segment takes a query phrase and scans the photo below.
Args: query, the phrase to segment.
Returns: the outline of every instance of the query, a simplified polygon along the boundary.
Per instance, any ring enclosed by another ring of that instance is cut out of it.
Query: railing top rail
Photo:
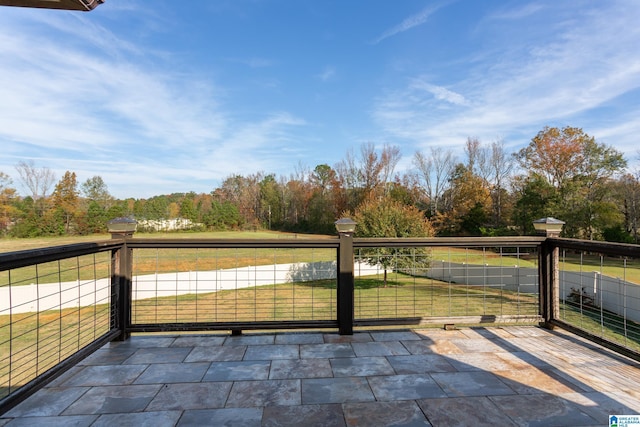
[[[630,258],[640,258],[640,245],[619,243],[562,238],[548,238],[546,243],[560,248],[595,253],[600,253],[605,255],[629,257]]]
[[[0,253],[0,271],[4,271],[17,268],[54,261],[116,249],[123,245],[125,241],[118,239],[55,246],[10,252],[4,253]]]
[[[375,247],[385,246],[390,247],[409,247],[413,246],[436,247],[533,247],[537,247],[545,241],[545,237],[519,236],[509,236],[505,237],[445,237],[423,238],[354,238],[354,248]]]
[[[289,239],[169,239],[161,238],[157,239],[145,238],[132,238],[127,240],[127,247],[139,249],[146,248],[156,249],[157,248],[338,248],[340,242],[336,236],[331,238],[309,239],[297,239],[293,238]]]

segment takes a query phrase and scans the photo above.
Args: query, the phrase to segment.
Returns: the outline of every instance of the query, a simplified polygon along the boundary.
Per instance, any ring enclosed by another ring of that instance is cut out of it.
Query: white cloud
[[[399,24],[383,32],[379,37],[374,40],[373,44],[376,44],[388,38],[409,30],[425,23],[431,15],[444,6],[445,2],[440,4],[430,5],[426,7],[419,12],[406,18]]]
[[[591,127],[602,130],[604,126],[599,123],[606,120],[602,113],[593,115],[593,111],[613,100],[640,89],[640,55],[637,48],[640,44],[640,8],[636,2],[599,4],[594,10],[580,10],[578,15],[565,19],[551,20],[547,25],[554,27],[553,38],[530,40],[524,45],[507,38],[493,42],[486,51],[495,52],[481,63],[470,63],[468,72],[454,84],[456,91],[432,85],[422,77],[410,78],[403,88],[391,91],[376,101],[374,116],[380,125],[390,134],[425,145],[462,144],[468,135],[475,135],[490,140],[499,134],[514,137],[533,136],[543,125],[572,125],[583,127],[589,134]],[[615,143],[619,149],[627,150],[636,144],[636,134],[617,135]],[[628,105],[630,118],[640,113],[640,105],[636,102]],[[516,21],[513,31],[525,31],[527,27]],[[425,96],[429,92],[435,99]],[[637,131],[639,126],[630,126]],[[623,125],[620,130],[629,128]]]
[[[263,113],[254,122],[236,118],[224,108],[227,94],[214,83],[160,52],[146,53],[93,22],[71,19],[76,28],[68,29],[56,19],[49,21],[32,12],[18,15],[18,19],[0,18],[0,128],[4,156],[0,161],[0,171],[13,175],[15,163],[32,158],[38,166],[49,167],[60,177],[67,170],[76,171],[79,182],[100,174],[116,197],[141,197],[174,191],[211,191],[220,179],[232,173],[273,169],[282,154],[281,146],[294,142],[288,130],[305,123],[287,112]],[[70,37],[69,33],[94,35],[67,43],[60,43],[60,38]],[[268,61],[253,57],[247,65],[259,67],[270,65]],[[36,30],[31,29],[33,19],[37,22]]]

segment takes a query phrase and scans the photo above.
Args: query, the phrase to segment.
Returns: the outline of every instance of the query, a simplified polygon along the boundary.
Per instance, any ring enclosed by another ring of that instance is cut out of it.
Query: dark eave
[[[58,9],[68,10],[91,11],[106,0],[0,0],[0,6],[7,6],[30,7],[35,8]]]

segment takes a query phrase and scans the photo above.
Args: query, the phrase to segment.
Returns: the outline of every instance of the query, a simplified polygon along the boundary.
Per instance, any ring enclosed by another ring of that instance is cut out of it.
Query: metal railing
[[[633,357],[638,357],[640,297],[639,246],[611,244],[542,237],[472,238],[361,239],[343,235],[338,238],[247,240],[116,238],[106,241],[0,254],[0,357],[0,413],[6,410],[110,340],[125,340],[134,332],[229,330],[236,334],[252,329],[332,328],[343,334],[353,334],[353,328],[392,325],[537,323],[568,328]]]
[[[640,349],[640,246],[565,239],[547,239],[544,252],[556,259],[557,270],[549,280],[551,312],[547,316],[550,323],[570,330],[633,358],[639,359]]]

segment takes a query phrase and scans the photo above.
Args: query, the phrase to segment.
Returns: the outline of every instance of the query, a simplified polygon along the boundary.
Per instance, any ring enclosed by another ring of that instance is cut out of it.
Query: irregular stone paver
[[[172,363],[154,364],[149,366],[134,382],[134,384],[147,384],[170,383],[200,382],[210,366],[210,362],[199,362],[197,363]]]
[[[295,359],[299,358],[299,345],[282,344],[284,345],[275,344],[273,345],[252,345],[248,346],[245,354],[243,360],[264,360],[287,359]]]
[[[246,346],[242,346],[237,346],[204,347],[194,347],[184,361],[189,363],[194,362],[202,362],[206,361],[210,362],[217,361],[238,361],[243,359],[246,350]]]
[[[356,403],[347,403],[343,405],[347,426],[391,426],[422,427],[431,425],[418,406],[414,401],[405,401],[403,402],[378,402]]]
[[[90,427],[121,427],[142,426],[167,427],[174,426],[178,421],[182,414],[182,411],[160,411],[156,412],[148,412],[125,414],[109,414],[101,415],[95,423]]]
[[[454,372],[456,370],[449,361],[449,359],[440,355],[432,354],[423,354],[419,355],[397,356],[386,357],[393,368],[396,374],[411,374],[443,372]]]
[[[377,401],[393,401],[412,400],[424,398],[429,398],[446,397],[447,395],[439,385],[427,374],[414,374],[410,375],[377,376],[369,378],[369,382]]]
[[[185,411],[177,425],[179,427],[225,426],[242,427],[260,427],[261,423],[263,408],[225,408],[223,409],[193,410]]]
[[[65,387],[84,386],[126,385],[133,383],[138,377],[147,367],[147,365],[117,365],[115,366],[103,365],[101,366],[87,366],[73,376],[61,384]]]
[[[60,414],[69,406],[90,389],[87,387],[68,387],[66,388],[45,388],[40,390],[28,399],[15,407],[2,416],[8,417],[38,417],[55,416]]]
[[[359,357],[357,358],[340,358],[330,359],[332,369],[335,377],[353,377],[364,376],[387,375],[393,375],[395,372],[385,357]]]
[[[602,425],[603,420],[597,420],[591,417],[581,410],[580,406],[570,401],[546,394],[531,395],[491,396],[490,398],[500,410],[512,419],[519,425],[560,426],[587,426]]]
[[[506,427],[514,427],[517,425],[507,416],[488,398],[484,397],[442,398],[417,400],[418,405],[427,416],[431,423],[435,426],[467,427],[471,426],[476,427],[493,427],[497,426]]]
[[[508,395],[515,394],[515,391],[499,380],[497,376],[489,372],[477,371],[470,372],[436,373],[430,374],[434,379],[450,397],[471,396]]]
[[[386,341],[384,342],[356,343],[351,344],[354,351],[357,357],[380,356],[409,355],[409,351],[398,341]]]
[[[351,344],[345,343],[338,343],[334,344],[316,344],[300,345],[300,358],[328,358],[351,357],[356,357]]]
[[[300,405],[301,401],[300,380],[266,380],[262,381],[248,381],[234,382],[225,407],[258,407],[274,405]]]
[[[129,385],[127,386],[107,386],[93,387],[63,412],[63,415],[97,414],[118,413],[142,412],[156,395],[162,386],[158,385]]]
[[[139,349],[134,354],[122,363],[126,365],[133,364],[167,363],[178,363],[183,362],[192,349],[189,348],[173,347],[171,348],[147,348]]]
[[[249,361],[213,362],[201,381],[231,381],[254,380],[268,379],[271,362],[267,360],[252,360]]]
[[[269,375],[269,379],[319,378],[332,377],[333,373],[329,359],[312,358],[310,359],[295,359],[275,360],[271,362],[271,369]]]
[[[374,401],[375,398],[365,377],[345,377],[342,378],[303,379],[301,382],[302,388],[302,404],[321,404],[336,403],[357,402]]]
[[[231,381],[222,383],[201,383],[195,384],[191,383],[171,384],[162,387],[158,393],[149,404],[145,410],[150,411],[173,410],[207,409],[216,408],[223,408],[227,400],[232,385]]]
[[[308,426],[337,427],[345,427],[345,421],[341,404],[326,404],[324,405],[277,406],[269,406],[264,408],[262,420],[262,427],[288,427]]]

